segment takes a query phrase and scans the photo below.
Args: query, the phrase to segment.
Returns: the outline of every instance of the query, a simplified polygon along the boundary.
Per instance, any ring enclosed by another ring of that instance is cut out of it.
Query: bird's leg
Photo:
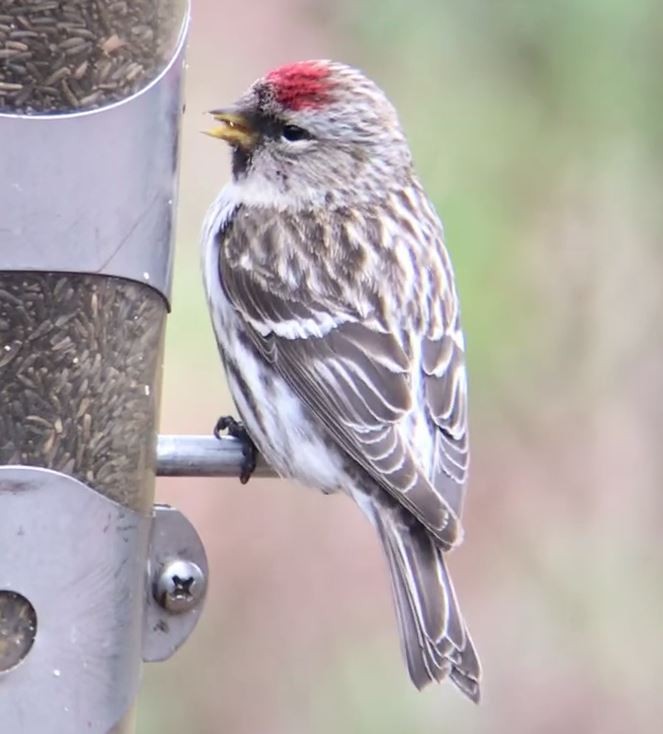
[[[256,468],[257,456],[257,449],[253,441],[245,428],[243,423],[230,416],[222,416],[218,420],[214,428],[213,433],[217,439],[221,439],[221,433],[225,431],[228,435],[238,439],[241,443],[243,459],[240,468],[239,480],[242,484],[246,484]]]

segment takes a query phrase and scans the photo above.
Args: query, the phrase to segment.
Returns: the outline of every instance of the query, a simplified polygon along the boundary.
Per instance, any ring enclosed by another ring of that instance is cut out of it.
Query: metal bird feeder
[[[164,660],[184,641],[195,624],[204,598],[207,569],[204,551],[193,528],[175,509],[153,506],[157,456],[157,426],[165,320],[169,306],[183,59],[189,12],[187,0],[137,0],[133,2],[1,0],[0,15],[0,730],[14,734],[104,734],[133,732],[132,715],[143,660]]]

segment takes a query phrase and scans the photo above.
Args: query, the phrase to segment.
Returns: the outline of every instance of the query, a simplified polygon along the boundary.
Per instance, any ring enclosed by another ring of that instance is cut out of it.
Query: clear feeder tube
[[[164,328],[169,304],[177,175],[178,132],[182,108],[181,83],[189,8],[186,0],[138,0],[121,4],[108,0],[56,2],[1,0],[0,5],[0,351],[0,465],[47,468],[73,478],[132,512],[149,517],[153,503]],[[29,631],[30,616],[21,606],[23,598],[0,583],[0,698],[12,695],[11,653],[16,641],[33,635],[35,648],[40,644],[39,629]],[[131,709],[120,711],[110,730],[88,729],[65,712],[67,697],[76,698],[80,681],[70,680],[62,688],[64,705],[54,708],[53,731],[127,734],[133,730]],[[134,593],[117,603],[132,605],[136,631],[142,625],[145,555],[127,572],[137,579]],[[133,687],[142,660],[139,646],[127,658],[126,682]],[[114,645],[136,643],[137,634],[117,634]],[[33,734],[34,728],[12,729],[15,734]],[[37,620],[49,614],[49,609],[36,609]],[[0,537],[0,558],[4,547],[12,539]],[[3,493],[0,485],[0,515],[3,511]]]

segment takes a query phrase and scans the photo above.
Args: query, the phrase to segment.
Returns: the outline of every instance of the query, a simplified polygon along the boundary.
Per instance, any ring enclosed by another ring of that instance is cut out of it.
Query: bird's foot
[[[241,443],[243,459],[240,468],[239,480],[242,484],[246,484],[252,475],[256,467],[257,459],[257,449],[253,441],[247,431],[243,423],[230,416],[223,416],[218,419],[213,431],[214,436],[219,440],[222,436],[222,432],[226,432],[230,436],[238,439]]]

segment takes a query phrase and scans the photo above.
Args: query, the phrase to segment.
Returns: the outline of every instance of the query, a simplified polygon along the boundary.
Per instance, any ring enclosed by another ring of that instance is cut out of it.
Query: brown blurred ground
[[[228,177],[228,155],[222,146],[198,133],[207,124],[202,111],[231,100],[267,68],[302,57],[334,57],[360,65],[386,88],[402,114],[422,177],[445,220],[462,296],[470,358],[473,450],[471,489],[466,509],[467,542],[451,559],[458,592],[485,668],[485,702],[475,709],[449,686],[416,694],[401,663],[386,576],[373,533],[349,502],[273,481],[162,481],[158,499],[175,504],[194,521],[206,544],[212,566],[212,587],[203,619],[194,636],[171,662],[147,668],[138,731],[248,734],[458,732],[614,733],[659,731],[663,710],[659,681],[663,674],[661,544],[663,461],[660,448],[663,419],[663,252],[660,208],[663,114],[658,78],[662,13],[654,1],[550,4],[368,0],[352,4],[291,0],[256,3],[196,0],[190,48],[174,308],[169,325],[162,431],[209,432],[218,415],[231,409],[208,322],[200,282],[198,232],[207,204]]]

